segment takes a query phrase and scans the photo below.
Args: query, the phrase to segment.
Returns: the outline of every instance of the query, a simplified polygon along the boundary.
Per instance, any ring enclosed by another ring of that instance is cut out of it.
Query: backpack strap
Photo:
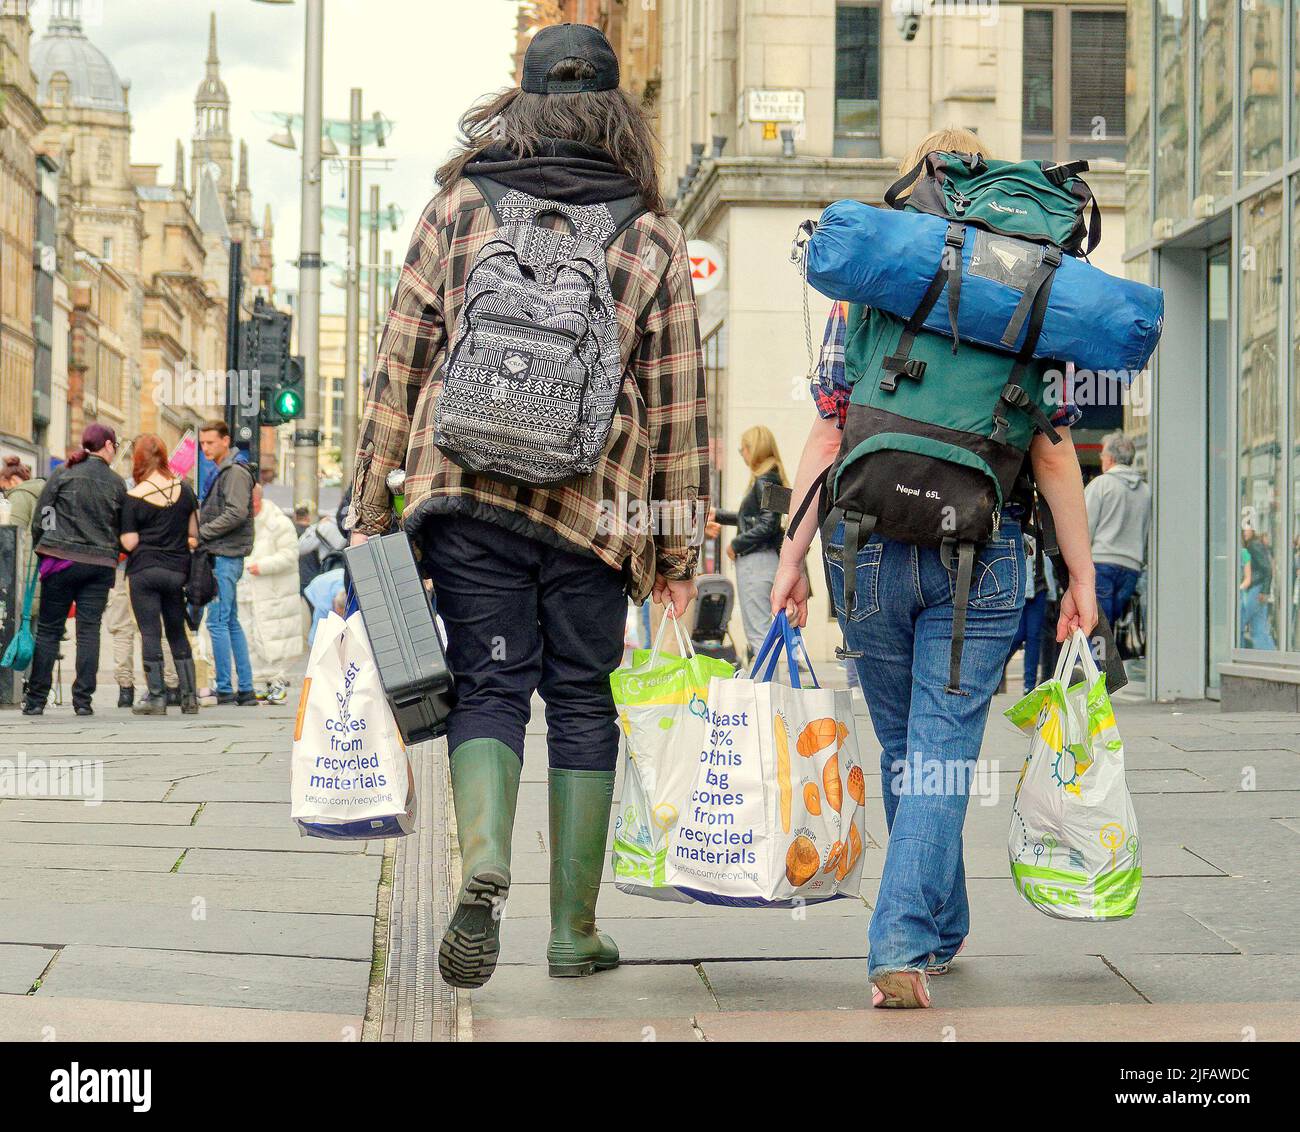
[[[1061,263],[1062,257],[1061,249],[1048,245],[1043,250],[1042,260],[1029,281],[1001,339],[1002,346],[1009,350],[1013,349],[1028,318],[1042,288],[1049,285],[1052,276]]]
[[[893,393],[896,389],[899,375],[920,380],[924,373],[926,362],[909,357],[917,336],[946,286],[948,291],[948,310],[954,353],[958,351],[957,323],[963,261],[962,252],[966,235],[966,226],[959,222],[949,222],[939,265],[921,301],[907,322],[896,351],[884,359],[882,365],[885,375],[879,386],[884,391]]]
[[[976,546],[971,540],[945,540],[940,553],[949,559],[956,557],[956,579],[953,597],[953,615],[949,679],[946,691],[956,694],[961,694],[960,673]]]
[[[885,203],[889,208],[897,210],[903,207],[899,202],[899,195],[916,181],[926,164],[926,158],[922,158],[913,168],[893,183],[886,191],[883,198]]]
[[[834,467],[833,463],[825,468],[814,480],[808,491],[798,507],[790,517],[787,528],[786,537],[792,541],[804,517],[814,501],[825,489],[830,471]]]
[[[604,242],[603,247],[608,249],[617,238],[642,215],[647,211],[639,195],[633,195],[604,203],[610,213],[614,224],[614,230]]]
[[[1037,430],[1048,436],[1052,444],[1060,443],[1061,438],[1048,417],[1024,387],[1023,382],[1039,340],[1055,271],[1054,266],[1037,285],[1028,315],[1028,328],[1024,342],[1016,358],[1007,382],[1002,389],[993,412],[994,429],[989,438],[998,443],[1005,443],[1009,424],[1008,413],[1011,408],[1019,408],[1030,416]]]
[[[481,193],[499,227],[503,223],[499,207],[502,199],[510,190],[505,186],[482,176],[469,176],[468,178]]]
[[[852,618],[856,603],[856,558],[859,550],[872,533],[877,521],[877,517],[857,511],[834,507],[829,512],[821,528],[823,546],[828,559],[832,557],[831,549],[833,533],[842,520],[844,527],[844,541],[837,558],[843,570],[844,582],[843,599],[846,617]]]

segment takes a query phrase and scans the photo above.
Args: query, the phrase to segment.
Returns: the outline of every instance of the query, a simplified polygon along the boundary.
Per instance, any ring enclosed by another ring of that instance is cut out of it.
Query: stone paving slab
[[[716,1009],[713,999],[696,969],[689,964],[627,965],[584,979],[550,979],[545,966],[501,965],[486,987],[471,994],[476,1033],[481,1020],[519,1015],[564,1018],[626,1018],[641,1019],[668,1014],[689,1014]]]
[[[32,945],[0,944],[0,995],[23,995],[27,993],[57,953],[55,949]]]
[[[0,840],[0,872],[15,868],[102,870],[110,872],[124,870],[151,872],[166,872],[172,867],[180,853],[177,848],[82,844],[6,843]]]
[[[337,864],[311,885],[292,873],[270,873],[265,866],[241,875],[216,874],[188,868],[188,855],[178,871],[156,872],[69,870],[38,868],[6,869],[4,876],[5,891],[36,894],[40,899],[63,904],[99,903],[182,906],[189,910],[199,899],[210,908],[317,914],[352,914],[369,899],[373,900],[380,869],[379,859],[360,857],[356,859],[369,866],[350,881],[338,876]]]
[[[1111,961],[1119,974],[1151,1002],[1215,1004],[1251,1000],[1275,1002],[1285,1000],[1300,1002],[1300,966],[1292,955],[1154,956],[1132,955],[1116,957]]]
[[[474,1020],[473,1042],[519,1042],[542,1043],[565,1042],[698,1042],[702,1035],[694,1028],[691,1018],[652,1016],[636,1020],[602,1018],[562,1019],[547,1017],[515,1017],[503,1019]]]
[[[63,949],[35,997],[69,998],[108,997],[120,1002],[153,1002],[225,1007],[243,1007],[272,1011],[324,1011],[359,1016],[365,1012],[367,960],[305,959],[256,954],[234,955],[184,951],[72,945]]]
[[[0,924],[7,942],[62,946],[77,944],[198,951],[371,960],[373,923],[370,916],[253,912],[208,908],[205,920],[194,920],[191,908],[138,904],[62,904],[31,897],[24,900],[0,899]]]
[[[189,847],[278,851],[335,855],[356,855],[373,851],[374,842],[356,843],[301,836],[290,821],[287,804],[282,810],[283,822],[279,825],[246,829],[216,826],[153,826],[133,824],[79,824],[0,821],[0,852],[9,844],[64,844],[74,836],[79,846],[164,846],[180,850]]]
[[[202,811],[196,818],[195,825],[234,827],[242,830],[258,827],[283,828],[294,829],[290,823],[288,799],[286,797],[274,804],[259,802],[237,802],[221,801],[205,804]]]
[[[968,958],[964,953],[947,975],[931,980],[932,1002],[941,1007],[994,1007],[1040,1003],[1048,1007],[1142,1002],[1142,998],[1098,956],[1078,954],[1018,956],[1013,958]],[[827,960],[745,963],[709,961],[701,966],[720,1011],[749,1011],[868,1010],[872,1002],[866,960]]]
[[[104,802],[96,805],[88,805],[81,800],[56,799],[0,798],[0,821],[10,822],[19,821],[74,824],[89,820],[98,823],[137,825],[191,825],[199,807],[191,803]]]
[[[380,855],[354,852],[344,855],[338,853],[296,852],[263,852],[255,850],[224,850],[199,848],[188,851],[180,868],[181,873],[250,878],[283,878],[289,880],[328,880],[340,883],[367,882],[377,883],[382,865]]]
[[[286,1012],[269,1010],[131,1002],[102,998],[63,998],[52,996],[0,996],[0,1041],[128,1042],[295,1042],[360,1041],[363,1016],[329,1012]]]
[[[168,802],[205,802],[209,804],[223,802],[248,803],[285,803],[289,801],[289,785],[287,779],[281,782],[267,780],[267,775],[263,774],[259,778],[233,779],[216,773],[192,777],[178,782],[168,795]]]

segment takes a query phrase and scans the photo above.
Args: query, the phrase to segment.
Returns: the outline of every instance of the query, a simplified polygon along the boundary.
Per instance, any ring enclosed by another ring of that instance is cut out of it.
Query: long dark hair
[[[534,155],[547,139],[582,143],[603,150],[636,182],[643,206],[659,216],[667,212],[658,185],[655,136],[641,108],[622,89],[545,95],[525,92],[515,86],[477,102],[459,121],[461,135],[457,150],[436,173],[437,185],[446,190],[463,177],[466,165],[494,144],[503,144],[523,158]],[[589,62],[574,59],[561,62],[552,69],[549,78],[568,81],[593,77],[594,70]]]
[[[70,453],[66,462],[68,466],[73,466],[82,462],[92,454],[101,452],[105,445],[110,442],[116,446],[117,440],[115,430],[110,426],[97,421],[86,426],[82,436],[81,448]]]

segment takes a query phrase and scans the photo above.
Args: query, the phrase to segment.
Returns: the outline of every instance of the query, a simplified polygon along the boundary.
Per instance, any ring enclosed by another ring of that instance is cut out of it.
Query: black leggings
[[[150,566],[130,574],[128,579],[131,606],[142,637],[142,659],[146,662],[163,663],[162,634],[164,629],[173,658],[177,662],[192,659],[191,647],[185,628],[183,588],[186,580],[185,574],[159,566]]]

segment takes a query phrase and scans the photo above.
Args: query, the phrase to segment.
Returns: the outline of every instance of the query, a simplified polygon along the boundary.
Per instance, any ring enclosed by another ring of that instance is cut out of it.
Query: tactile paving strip
[[[437,972],[437,946],[449,920],[453,882],[453,865],[450,838],[450,787],[445,739],[410,747],[409,751],[417,788],[417,827],[410,835],[397,839],[390,910],[387,963],[385,970],[381,1041],[456,1041],[458,1034],[459,994],[441,980]]]

